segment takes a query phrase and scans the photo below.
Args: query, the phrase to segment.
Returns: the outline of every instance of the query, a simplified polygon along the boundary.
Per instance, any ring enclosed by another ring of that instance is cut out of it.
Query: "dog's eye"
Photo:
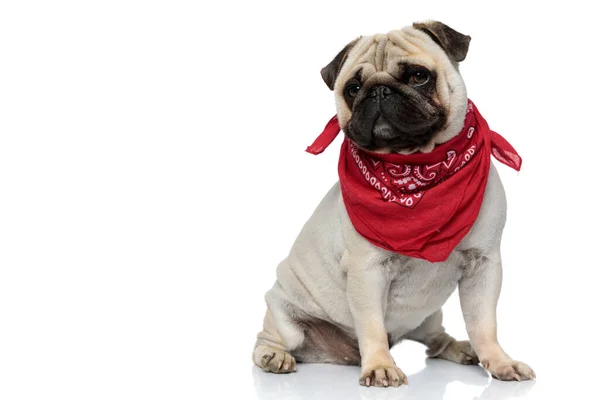
[[[346,87],[346,91],[349,96],[353,98],[357,96],[359,91],[360,91],[361,86],[360,85],[356,83],[352,83]]]
[[[430,73],[426,70],[424,69],[420,69],[410,74],[408,81],[408,84],[412,86],[421,86],[425,84],[429,81],[430,77]]]

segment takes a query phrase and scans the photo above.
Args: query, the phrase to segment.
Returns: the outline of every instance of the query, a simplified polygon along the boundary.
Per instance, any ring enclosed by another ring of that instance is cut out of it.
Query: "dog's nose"
[[[383,85],[379,85],[372,87],[370,91],[369,90],[369,95],[373,100],[378,102],[383,100],[392,93],[392,89],[387,86]]]

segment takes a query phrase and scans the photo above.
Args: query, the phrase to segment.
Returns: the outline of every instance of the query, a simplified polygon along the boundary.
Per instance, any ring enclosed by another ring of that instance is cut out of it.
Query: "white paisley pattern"
[[[459,153],[455,150],[448,150],[444,161],[429,165],[400,165],[380,160],[366,154],[353,143],[349,143],[352,157],[363,177],[373,188],[380,192],[383,200],[394,202],[405,207],[412,208],[416,206],[427,190],[447,179],[467,164],[478,150],[476,142],[472,144]],[[467,139],[472,139],[474,128],[470,128],[467,132]]]

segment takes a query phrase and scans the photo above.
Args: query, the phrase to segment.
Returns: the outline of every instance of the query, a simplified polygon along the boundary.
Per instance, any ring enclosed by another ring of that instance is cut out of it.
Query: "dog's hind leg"
[[[257,339],[253,353],[253,362],[267,372],[280,373],[296,372],[296,360],[287,350],[282,338],[275,325],[271,311],[268,308],[263,323],[263,330],[257,335]]]
[[[280,295],[279,291],[280,287],[276,286],[268,292],[265,297],[268,306],[263,325],[263,330],[257,335],[257,339],[253,353],[253,362],[267,372],[280,373],[294,372],[296,369],[296,360],[291,354],[292,351],[300,346],[304,341],[304,332],[297,326],[289,312],[289,307],[286,302]]]
[[[433,314],[426,318],[419,327],[404,337],[407,339],[417,341],[427,346],[427,355],[432,358],[441,358],[461,364],[478,364],[479,361],[475,352],[471,346],[469,341],[457,341],[451,336],[446,333],[442,323],[442,311],[438,310]]]

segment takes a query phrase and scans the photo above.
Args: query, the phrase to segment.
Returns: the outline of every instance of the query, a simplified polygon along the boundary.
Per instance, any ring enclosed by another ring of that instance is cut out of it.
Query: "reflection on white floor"
[[[298,364],[298,372],[284,375],[277,375],[263,372],[260,368],[253,366],[253,376],[258,400],[290,399],[296,400],[311,399],[374,399],[378,400],[395,399],[458,399],[462,400],[473,399],[506,399],[524,397],[535,386],[536,382],[503,382],[493,379],[479,366],[462,366],[444,360],[426,359],[421,369],[413,372],[404,369],[410,384],[399,388],[367,388],[358,385],[359,367],[318,364]]]

